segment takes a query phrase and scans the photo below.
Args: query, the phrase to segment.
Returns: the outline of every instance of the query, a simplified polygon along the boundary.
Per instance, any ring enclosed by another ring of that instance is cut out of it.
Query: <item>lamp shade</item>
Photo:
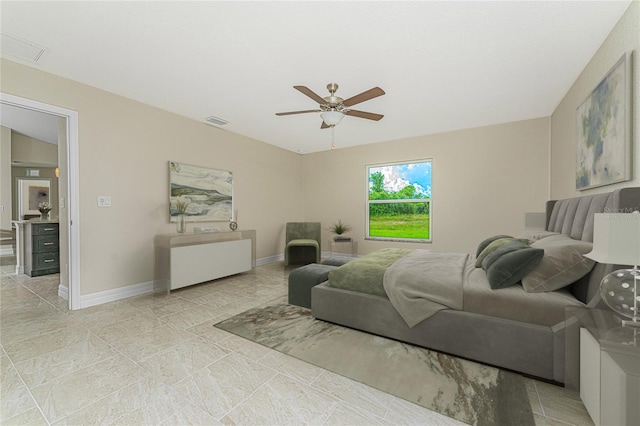
[[[599,213],[595,214],[593,247],[590,253],[585,254],[585,256],[601,263],[624,265],[640,265],[640,213],[635,212],[633,213]]]
[[[341,112],[337,111],[325,111],[320,114],[325,124],[329,126],[334,126],[340,123],[340,122],[344,116],[345,115]]]

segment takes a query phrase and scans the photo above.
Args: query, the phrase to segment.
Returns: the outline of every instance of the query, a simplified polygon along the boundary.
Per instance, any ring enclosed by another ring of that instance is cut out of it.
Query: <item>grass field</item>
[[[429,239],[429,214],[423,214],[421,215],[405,215],[383,216],[370,216],[370,236],[375,237],[421,239]]]

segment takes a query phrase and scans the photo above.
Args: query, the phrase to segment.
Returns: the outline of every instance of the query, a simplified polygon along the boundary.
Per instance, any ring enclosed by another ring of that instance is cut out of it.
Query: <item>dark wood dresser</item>
[[[59,254],[59,223],[46,221],[40,222],[35,221],[25,223],[25,274],[33,277],[38,276],[59,273],[60,269]]]

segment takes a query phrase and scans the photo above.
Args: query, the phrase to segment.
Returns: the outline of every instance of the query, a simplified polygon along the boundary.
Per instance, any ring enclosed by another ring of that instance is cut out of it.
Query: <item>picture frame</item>
[[[630,180],[632,176],[631,135],[631,55],[625,53],[615,64],[581,104],[576,108],[576,189],[580,191]]]
[[[39,216],[40,212],[38,207],[41,202],[51,202],[50,196],[51,186],[51,179],[37,179],[19,178],[17,181],[18,189],[17,193],[18,197],[18,216],[20,220],[24,219],[25,215],[35,215]]]
[[[190,202],[187,207],[185,214],[186,222],[223,221],[230,222],[233,218],[233,172],[169,161],[169,212],[170,222],[176,222],[178,215],[175,202],[178,196],[188,198]]]

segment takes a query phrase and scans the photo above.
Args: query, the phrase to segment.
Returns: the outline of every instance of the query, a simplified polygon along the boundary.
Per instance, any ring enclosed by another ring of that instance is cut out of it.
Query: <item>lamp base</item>
[[[600,285],[600,294],[604,302],[616,313],[631,320],[625,319],[621,321],[624,326],[640,327],[639,306],[640,308],[640,270],[636,267],[629,269],[622,269],[613,272],[604,277]]]

